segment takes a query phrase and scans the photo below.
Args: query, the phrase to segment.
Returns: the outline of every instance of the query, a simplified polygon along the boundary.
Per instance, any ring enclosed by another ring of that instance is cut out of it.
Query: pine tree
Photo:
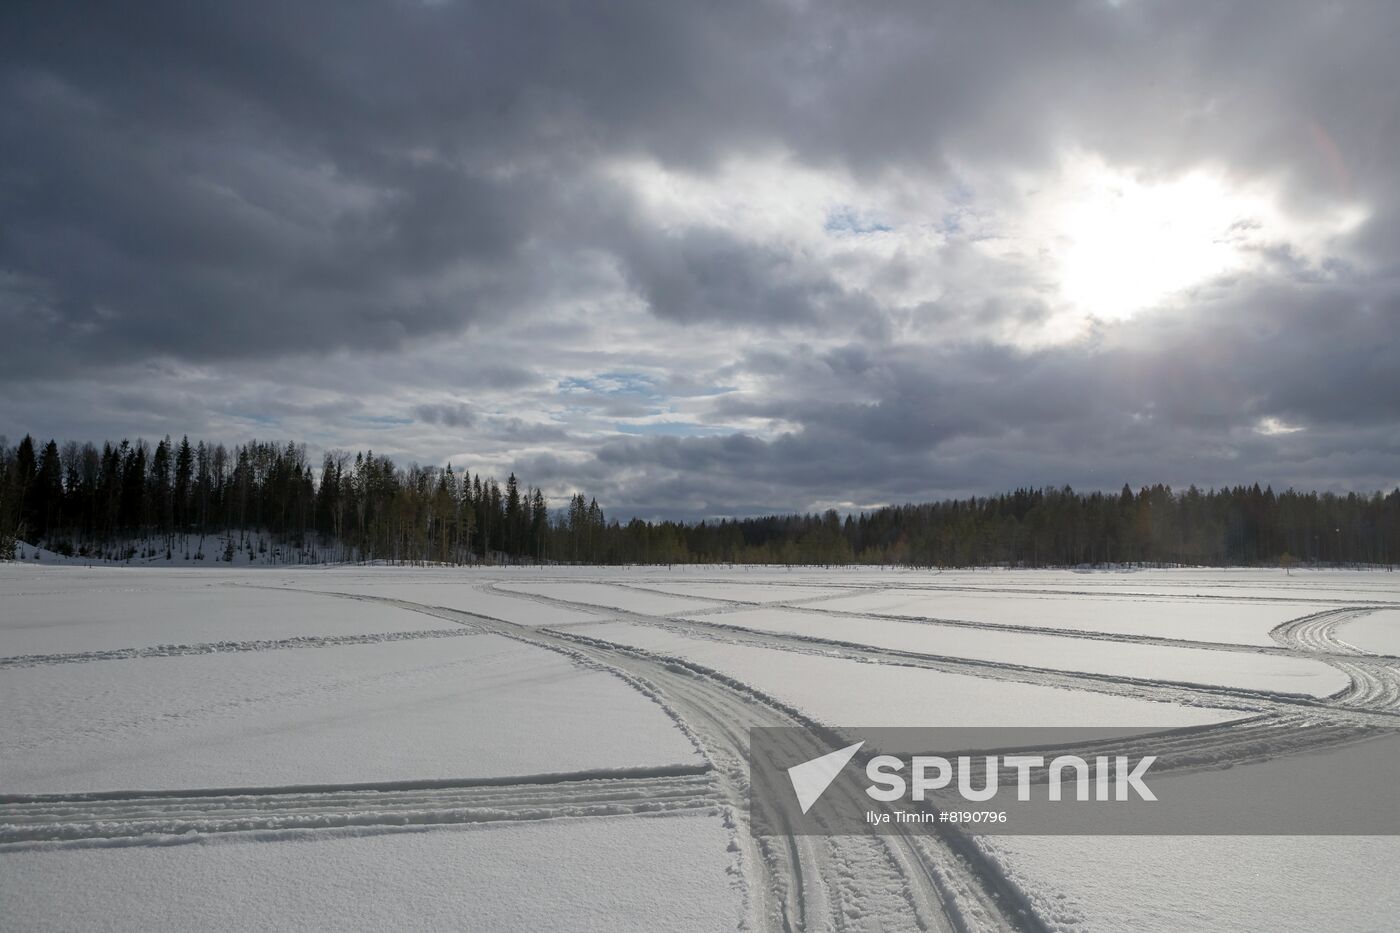
[[[52,535],[61,527],[64,492],[62,478],[62,469],[57,444],[51,439],[44,447],[39,461],[31,496],[35,543],[40,539],[52,540]]]
[[[170,440],[168,436],[159,442],[151,459],[149,480],[150,498],[154,512],[154,516],[159,532],[168,535],[173,525],[173,497],[170,448]]]
[[[513,472],[508,476],[505,499],[505,535],[503,541],[503,548],[511,557],[518,557],[522,550],[522,541],[525,524],[518,481]]]
[[[37,474],[37,461],[32,437],[27,433],[18,446],[15,457],[14,474],[10,484],[12,491],[13,510],[18,517],[14,537],[21,539],[33,535],[38,526],[34,498],[31,494]]]
[[[547,542],[549,527],[548,507],[541,490],[537,487],[532,494],[530,504],[530,529],[529,533],[531,554],[534,559],[543,563],[547,556]]]
[[[191,518],[191,510],[193,495],[194,453],[186,434],[179,445],[175,460],[175,472],[173,513],[175,526],[182,532],[187,532]]]

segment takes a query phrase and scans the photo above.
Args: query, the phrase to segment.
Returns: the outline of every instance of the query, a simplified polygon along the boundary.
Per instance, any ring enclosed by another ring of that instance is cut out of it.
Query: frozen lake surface
[[[1387,879],[1400,870],[1400,840],[1389,837],[998,837],[955,848],[950,836],[800,837],[780,846],[751,837],[747,821],[747,739],[749,726],[1044,725],[1172,730],[1178,744],[1209,734],[1202,761],[1232,767],[1232,743],[1249,736],[1251,760],[1307,753],[1306,736],[1400,714],[1400,576],[1382,572],[1229,570],[924,572],[883,568],[132,568],[0,564],[0,901],[15,928],[215,929],[241,926],[228,904],[255,904],[263,928],[375,928],[780,930],[795,915],[811,930],[1005,928],[1019,902],[1048,930],[1389,929],[1399,908]]]

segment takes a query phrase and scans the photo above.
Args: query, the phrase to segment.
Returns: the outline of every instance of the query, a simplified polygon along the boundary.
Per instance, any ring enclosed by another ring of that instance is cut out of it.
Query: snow
[[[489,634],[384,643],[61,664],[0,671],[0,748],[0,788],[9,793],[47,793],[125,789],[218,788],[535,774],[675,763],[699,763],[698,753],[659,706],[614,675],[579,665],[559,654]]]
[[[1393,664],[1341,656],[1347,646],[1400,655],[1400,576],[1380,572],[1243,570],[937,571],[882,568],[663,567],[67,566],[45,560],[0,566],[0,794],[13,795],[0,804],[0,896],[6,928],[185,928],[780,929],[782,912],[801,908],[813,928],[901,927],[916,921],[910,904],[938,905],[935,877],[969,926],[998,925],[1001,908],[973,896],[990,864],[976,849],[951,855],[934,836],[900,849],[867,837],[803,837],[768,847],[748,835],[745,726],[791,723],[793,711],[831,726],[1071,726],[1183,730],[1172,741],[1229,758],[1236,729],[1249,735],[1251,754],[1270,753],[1272,736],[1297,753],[1338,724],[1383,721],[1398,702]],[[995,837],[981,840],[1052,928],[1074,930],[1389,928],[1400,910],[1393,884],[1400,848],[1392,837]],[[1268,634],[1280,622],[1307,616],[1285,656]],[[891,619],[889,613],[962,618],[983,628]],[[1229,700],[1192,687],[1141,683],[1142,678],[1232,687]],[[1245,691],[1280,691],[1328,698],[1303,703]],[[458,622],[431,614],[436,606],[479,615]],[[1067,635],[1008,630],[1006,626],[1063,628]],[[1200,736],[1191,727],[1250,719]],[[937,908],[917,922],[939,929]]]
[[[1081,726],[1173,728],[1228,721],[1239,717],[1235,712],[1061,689],[1029,683],[995,682],[980,677],[890,664],[879,664],[695,638],[642,625],[614,622],[569,629],[571,633],[634,647],[689,661],[741,682],[796,709],[818,721],[835,726]]]
[[[881,647],[896,650],[1017,665],[1146,679],[1325,697],[1346,688],[1349,681],[1341,671],[1318,661],[1253,653],[1143,644],[872,619],[824,616],[813,612],[766,608],[706,617],[707,621],[749,629]]]
[[[1213,600],[1208,603],[1184,599],[1115,597],[1061,596],[1007,592],[971,594],[951,591],[900,589],[821,602],[812,608],[888,616],[901,616],[1132,635],[1272,647],[1269,630],[1287,621],[1338,605]]]
[[[176,644],[184,645],[338,635],[363,635],[455,627],[452,622],[369,602],[270,591],[226,582],[211,583],[181,572],[107,569],[100,571],[81,571],[83,580],[64,580],[68,587],[55,592],[54,572],[43,575],[45,587],[20,585],[11,577],[0,578],[0,657],[94,651]]]
[[[498,824],[369,835],[323,832],[276,840],[249,841],[234,836],[188,845],[0,853],[0,903],[4,903],[5,926],[13,929],[232,930],[469,929],[499,931],[574,930],[629,931],[737,929],[743,916],[742,895],[733,882],[727,832],[717,816],[674,816],[662,818],[558,820],[545,823]]]
[[[725,600],[761,604],[766,603],[802,601],[854,594],[855,590],[848,588],[801,584],[781,583],[768,581],[750,582],[741,577],[733,580],[723,580],[692,582],[672,582],[668,581],[648,582],[644,585],[676,595],[715,600]]]
[[[685,598],[597,583],[520,583],[512,582],[500,585],[502,590],[540,596],[643,614],[664,615],[711,607],[717,604],[691,598]]]
[[[1380,610],[1345,623],[1341,628],[1338,634],[1343,641],[1367,653],[1394,656],[1400,656],[1400,610]]]
[[[1400,912],[1400,888],[1389,881],[1400,862],[1400,836],[1005,836],[981,838],[980,843],[1008,869],[1012,878],[1030,897],[1050,929],[1094,933],[1136,933],[1143,930],[1231,931],[1265,929],[1279,933],[1311,933],[1318,930],[1390,930]]]
[[[1395,603],[1400,582],[1387,570],[1314,569],[1304,568],[1287,573],[1273,568],[1187,568],[1153,569],[1130,568],[1107,571],[1076,571],[1054,570],[1020,571],[985,570],[953,571],[930,578],[929,583],[985,589],[1018,589],[1028,592],[1059,592],[1069,594],[1106,594],[1189,597],[1194,599],[1327,600],[1344,603],[1378,600]]]
[[[478,614],[520,625],[535,626],[558,626],[581,622],[598,621],[607,610],[582,611],[503,592],[485,592],[479,580],[471,577],[460,582],[443,582],[441,572],[434,575],[423,574],[419,580],[396,580],[394,573],[374,575],[373,582],[364,582],[364,575],[349,577],[339,573],[307,580],[295,580],[291,586],[327,592],[348,593],[387,599],[398,599]]]
[[[1400,912],[1400,889],[1387,881],[1400,861],[1400,836],[1307,835],[1303,836],[1002,836],[978,838],[978,844],[996,858],[1053,929],[1113,933],[1143,930],[1227,931],[1265,928],[1276,931],[1393,929]],[[1214,771],[1167,772],[1152,779],[1153,790],[1163,799],[1200,800],[1210,793],[1212,806],[1232,814],[1256,807],[1253,826],[1282,826],[1310,820],[1324,833],[1340,832],[1334,813],[1351,803],[1346,782],[1388,772],[1395,758],[1394,733],[1364,745],[1234,766],[1227,781]],[[1311,809],[1293,819],[1278,812],[1292,797],[1251,792],[1256,786],[1316,788]],[[1358,771],[1337,774],[1339,757]]]

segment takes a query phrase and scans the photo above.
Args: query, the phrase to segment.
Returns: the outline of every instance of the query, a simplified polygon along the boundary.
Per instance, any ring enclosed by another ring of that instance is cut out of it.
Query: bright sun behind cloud
[[[1182,294],[1211,280],[1263,264],[1265,251],[1280,246],[1306,261],[1322,261],[1334,238],[1357,227],[1365,212],[1345,204],[1318,215],[1299,216],[1284,209],[1278,191],[1265,181],[1240,182],[1218,169],[1203,166],[1172,177],[1158,177],[1110,166],[1097,156],[1078,156],[1068,160],[1059,180],[1033,196],[1029,234],[1040,242],[1049,273],[1068,318],[1120,321],[1144,310],[1184,299]]]
[[[1228,271],[1240,261],[1240,242],[1249,229],[1257,225],[1265,206],[1256,199],[1231,191],[1221,179],[1199,171],[1180,178],[1156,184],[1145,184],[1124,176],[1107,172],[1088,182],[1074,201],[1065,207],[1061,221],[1060,287],[1064,298],[1081,310],[1105,320],[1120,320],[1181,290]]]

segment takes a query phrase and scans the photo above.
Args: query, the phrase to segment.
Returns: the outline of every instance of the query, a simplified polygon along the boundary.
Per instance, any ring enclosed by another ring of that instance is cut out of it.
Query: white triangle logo
[[[862,741],[791,767],[787,770],[803,814],[807,813],[864,743]]]

